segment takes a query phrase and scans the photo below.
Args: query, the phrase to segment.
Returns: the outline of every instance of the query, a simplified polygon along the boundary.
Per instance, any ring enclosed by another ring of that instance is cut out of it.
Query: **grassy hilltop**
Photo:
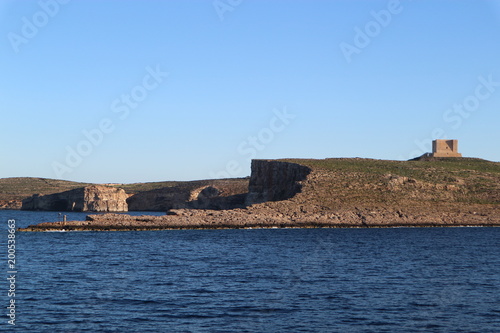
[[[314,204],[332,210],[367,206],[368,207],[387,206],[416,208],[420,207],[426,209],[441,205],[457,206],[474,204],[487,205],[500,205],[500,163],[471,158],[437,158],[424,160],[406,161],[395,161],[351,158],[344,159],[307,160],[299,159],[283,160],[311,167],[313,171],[303,185],[303,192],[296,198],[306,204]]]
[[[17,177],[19,178],[8,178],[0,179],[0,200],[21,200],[31,196],[34,194],[51,194],[83,187],[90,184],[59,180],[40,178]]]

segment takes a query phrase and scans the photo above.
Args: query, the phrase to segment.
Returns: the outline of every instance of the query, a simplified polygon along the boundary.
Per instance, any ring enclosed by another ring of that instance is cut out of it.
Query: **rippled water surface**
[[[394,229],[297,229],[111,232],[33,233],[17,233],[17,313],[15,330],[22,332],[500,332],[500,228],[402,228]],[[7,219],[16,218],[20,227],[36,222],[56,220],[54,213],[0,211],[3,227],[0,235],[4,250],[7,242]],[[7,306],[7,284],[3,278],[2,302]],[[5,315],[0,328],[10,328]],[[84,218],[84,213],[71,218]]]

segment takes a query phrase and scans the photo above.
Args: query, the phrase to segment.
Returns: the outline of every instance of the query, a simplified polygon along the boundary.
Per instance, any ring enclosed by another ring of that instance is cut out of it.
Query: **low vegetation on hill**
[[[408,206],[431,207],[428,205],[481,204],[500,205],[500,163],[470,158],[436,158],[428,160],[406,161],[395,161],[364,159],[285,160],[310,167],[313,171],[304,184],[302,198],[309,203],[313,202],[319,205],[334,209],[365,205],[372,206],[381,205],[399,207]]]

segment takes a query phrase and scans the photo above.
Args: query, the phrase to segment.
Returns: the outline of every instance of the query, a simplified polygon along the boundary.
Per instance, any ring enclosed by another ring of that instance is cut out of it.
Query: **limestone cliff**
[[[258,160],[253,160],[251,166],[252,171],[249,186],[249,193],[247,197],[247,203],[248,205],[270,201],[279,201],[291,198],[301,191],[302,186],[299,182],[305,180],[308,175],[311,171],[309,167],[294,163],[280,161]]]
[[[21,209],[26,210],[61,211],[78,211],[101,212],[124,212],[128,211],[128,207],[126,201],[128,197],[124,190],[111,187],[95,185],[85,187],[54,194],[46,195],[34,195],[24,200]]]

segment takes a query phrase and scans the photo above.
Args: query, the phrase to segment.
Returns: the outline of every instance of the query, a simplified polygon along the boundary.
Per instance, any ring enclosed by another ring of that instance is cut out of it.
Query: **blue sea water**
[[[14,218],[20,228],[36,222],[57,220],[57,213],[0,211],[2,256],[0,275],[4,275],[0,293],[4,315],[0,317],[0,329],[22,332],[463,332],[500,332],[500,228],[409,228],[387,229],[306,229],[196,230],[121,232],[74,232],[16,233],[16,326],[8,325],[7,241],[7,220]],[[73,214],[69,219],[83,219],[86,214]]]

